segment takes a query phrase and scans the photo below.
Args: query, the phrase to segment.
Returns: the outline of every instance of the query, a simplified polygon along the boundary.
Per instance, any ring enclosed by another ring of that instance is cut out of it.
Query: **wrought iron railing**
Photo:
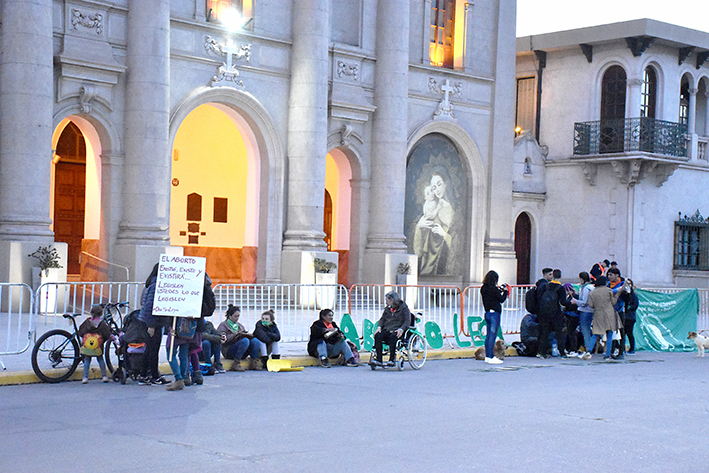
[[[632,118],[574,123],[574,155],[591,155],[611,153],[624,153],[638,151],[666,155],[676,157],[687,157],[687,146],[685,136],[688,127],[683,124],[649,118]]]

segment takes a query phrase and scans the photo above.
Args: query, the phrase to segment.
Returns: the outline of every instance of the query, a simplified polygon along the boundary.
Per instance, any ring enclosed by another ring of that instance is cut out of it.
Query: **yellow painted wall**
[[[196,192],[202,196],[202,219],[199,230],[207,234],[199,237],[199,246],[240,248],[244,246],[247,185],[247,158],[245,145],[241,135],[235,124],[225,113],[206,103],[198,107],[187,116],[177,131],[173,145],[170,226],[171,245],[187,246],[188,236],[180,236],[180,231],[187,231],[186,209],[187,203],[187,195]],[[213,223],[213,201],[215,197],[228,198],[228,210],[227,223]],[[179,185],[174,185],[175,178],[179,181]]]

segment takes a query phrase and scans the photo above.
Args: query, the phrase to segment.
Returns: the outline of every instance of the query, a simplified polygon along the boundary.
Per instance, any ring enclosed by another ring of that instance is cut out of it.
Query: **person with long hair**
[[[625,290],[620,296],[624,303],[624,310],[622,315],[623,319],[623,325],[625,329],[625,334],[628,338],[629,346],[628,355],[635,355],[635,339],[633,333],[634,326],[636,321],[636,311],[639,306],[639,302],[638,297],[635,291],[635,287],[633,282],[629,277],[625,281],[624,286]],[[621,340],[621,344],[626,341]]]
[[[485,340],[485,362],[491,364],[503,364],[502,360],[494,356],[494,347],[495,341],[500,325],[502,308],[502,304],[507,298],[509,291],[507,284],[498,287],[499,275],[494,271],[489,271],[485,276],[480,291],[483,305],[485,312],[485,320],[487,333]]]

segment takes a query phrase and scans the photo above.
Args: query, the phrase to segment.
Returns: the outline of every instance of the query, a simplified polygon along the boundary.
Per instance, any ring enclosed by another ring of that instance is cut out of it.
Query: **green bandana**
[[[273,323],[270,321],[263,320],[261,321],[262,325],[267,327],[271,325]]]
[[[240,332],[240,328],[238,322],[237,323],[230,321],[232,320],[227,319],[226,322],[229,327],[234,333],[238,333]]]

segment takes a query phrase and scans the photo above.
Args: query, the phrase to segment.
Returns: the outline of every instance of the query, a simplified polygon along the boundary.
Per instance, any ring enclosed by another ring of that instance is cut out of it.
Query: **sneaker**
[[[82,384],[88,384],[88,377],[87,379],[86,377],[82,379]]]
[[[110,380],[105,374],[102,378],[102,382],[105,383],[111,382],[110,381]]]
[[[624,360],[624,356],[623,354],[619,354],[613,357],[611,357],[615,360]]]
[[[568,360],[569,358],[570,357],[566,354],[563,354],[560,358],[563,360]]]
[[[169,384],[169,381],[162,376],[158,377],[160,378],[150,380],[150,384],[155,385],[165,385]]]
[[[603,361],[612,361],[612,358],[608,356],[603,356]]]
[[[203,373],[202,375],[201,371],[198,371],[196,372],[195,372],[192,378],[194,384],[198,385],[202,385],[204,380],[203,379]]]
[[[186,378],[183,379],[184,383],[184,386],[190,386],[193,384],[191,375],[188,374]]]
[[[347,360],[346,366],[351,367],[357,367],[360,365],[353,359],[355,358],[349,358],[351,359]]]
[[[542,359],[547,359],[551,358],[552,355],[547,354],[545,355],[537,354],[536,357]]]
[[[496,357],[492,357],[494,358],[486,358],[485,361],[486,363],[493,364],[502,364],[503,362],[504,361]]]
[[[147,385],[151,385],[152,383],[149,377],[139,377],[137,380],[137,384],[142,386]]]
[[[588,352],[584,352],[581,356],[580,354],[580,358],[584,360],[589,360],[592,358],[592,354]]]
[[[320,360],[320,363],[322,367],[326,368],[330,368],[331,366],[330,362],[329,361],[326,357],[322,357]]]
[[[578,357],[579,355],[580,354],[575,351],[572,351],[567,354],[567,357]]]
[[[628,355],[634,355],[637,353],[634,351],[629,351],[625,353]]]
[[[225,373],[226,371],[221,363],[217,364],[215,364],[214,367],[218,373]]]
[[[389,360],[386,364],[387,367],[394,367],[396,365],[396,361],[392,360]]]
[[[180,379],[168,384],[166,389],[169,391],[175,391],[184,389],[185,385],[184,380]]]

